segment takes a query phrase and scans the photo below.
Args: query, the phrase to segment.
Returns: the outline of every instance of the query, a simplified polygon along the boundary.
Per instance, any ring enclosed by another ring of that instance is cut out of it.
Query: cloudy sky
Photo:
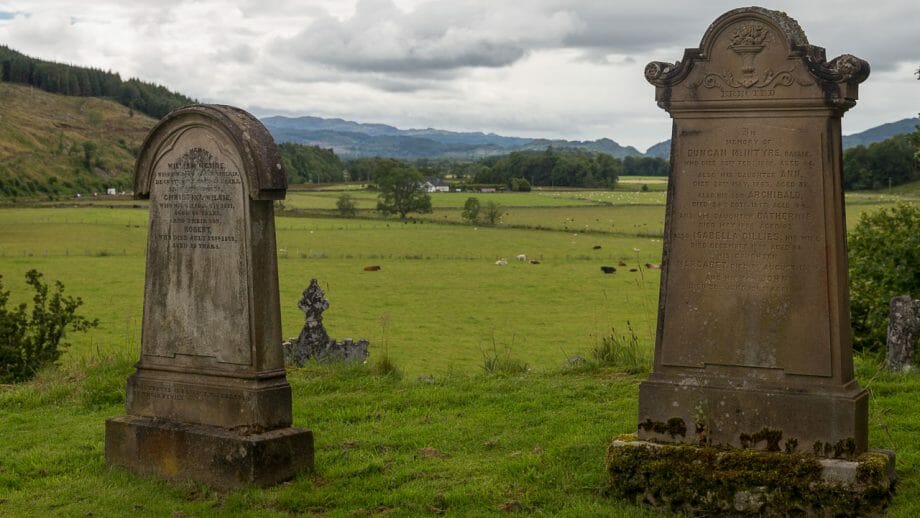
[[[0,0],[0,43],[39,58],[107,69],[161,84],[205,102],[234,104],[259,115],[311,115],[390,124],[403,128],[433,127],[461,131],[483,131],[516,136],[585,139],[607,137],[642,150],[670,136],[670,118],[653,103],[653,87],[643,79],[646,62],[680,60],[684,47],[696,47],[709,24],[722,13],[740,5],[734,2],[583,0],[91,0]],[[844,117],[844,134],[916,115],[920,108],[920,83],[912,73],[920,64],[920,1],[844,0],[839,1],[764,1],[761,6],[785,11],[798,20],[812,44],[826,47],[829,59],[848,52],[871,62],[872,75],[860,88],[860,104]]]

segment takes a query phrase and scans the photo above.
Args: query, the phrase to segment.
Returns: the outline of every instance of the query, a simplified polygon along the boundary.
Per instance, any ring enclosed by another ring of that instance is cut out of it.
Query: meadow
[[[323,316],[331,337],[370,338],[371,362],[361,366],[311,366],[288,373],[294,392],[295,425],[313,429],[317,439],[317,471],[275,488],[219,493],[197,484],[166,484],[103,466],[103,420],[123,413],[124,382],[138,356],[143,291],[147,213],[143,202],[98,200],[73,205],[0,208],[0,275],[16,301],[28,300],[22,276],[31,267],[65,283],[68,293],[84,298],[83,315],[101,320],[98,329],[68,336],[71,345],[58,367],[42,372],[35,382],[0,388],[0,515],[185,516],[236,515],[246,516],[479,515],[511,511],[566,516],[655,516],[652,512],[604,497],[603,453],[612,436],[635,431],[637,386],[644,376],[593,361],[592,350],[604,336],[635,330],[647,370],[655,328],[660,271],[644,267],[660,261],[665,197],[660,187],[644,192],[626,186],[619,191],[536,191],[529,193],[475,194],[484,203],[491,200],[505,208],[500,226],[463,225],[458,214],[468,193],[433,195],[434,212],[404,222],[373,215],[374,193],[351,191],[366,218],[335,218],[335,201],[340,193],[332,191],[291,191],[276,219],[284,337],[297,336],[304,319],[295,304],[312,277],[318,278],[332,306]],[[874,357],[857,355],[857,376],[870,393],[870,444],[897,450],[900,486],[890,514],[909,517],[920,512],[920,450],[916,443],[915,403],[920,386],[917,376],[885,374]],[[861,213],[903,202],[920,203],[920,183],[895,192],[847,194],[847,225],[852,229]],[[373,363],[387,354],[400,372],[382,373]],[[494,358],[509,360],[512,370],[486,369]],[[613,275],[602,274],[600,266],[622,263]],[[520,253],[540,264],[513,260]],[[379,272],[364,272],[366,265],[381,265]],[[499,257],[510,260],[506,268],[494,264]],[[575,355],[588,361],[567,365]]]

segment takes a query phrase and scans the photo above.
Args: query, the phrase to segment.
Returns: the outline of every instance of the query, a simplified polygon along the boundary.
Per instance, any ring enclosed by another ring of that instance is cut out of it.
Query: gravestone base
[[[220,488],[234,488],[252,485],[266,487],[292,478],[299,472],[313,470],[314,452],[312,431],[289,427],[251,435],[241,435],[226,429],[129,415],[106,420],[105,445],[105,458],[107,464],[126,468],[137,473],[152,475],[174,480],[191,479]]]
[[[852,460],[822,459],[807,453],[784,453],[743,449],[703,447],[687,445],[667,445],[635,440],[635,436],[623,436],[611,444],[607,453],[607,467],[610,494],[633,502],[689,515],[722,516],[879,516],[890,502],[895,487],[894,452],[886,450],[872,450]]]
[[[675,442],[811,453],[828,457],[858,454],[868,449],[867,417],[868,413],[868,394],[855,383],[840,388],[830,387],[743,388],[694,377],[645,381],[639,387],[639,439],[671,443]]]
[[[230,429],[243,433],[258,433],[291,425],[292,395],[284,371],[261,373],[257,376],[244,377],[240,375],[233,377],[201,372],[177,372],[151,368],[139,365],[136,373],[129,377],[127,384],[126,407],[129,415],[154,417],[192,424],[202,424]]]

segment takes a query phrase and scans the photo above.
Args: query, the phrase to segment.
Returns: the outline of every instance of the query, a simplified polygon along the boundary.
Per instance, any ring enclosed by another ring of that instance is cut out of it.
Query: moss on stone
[[[890,500],[891,489],[886,470],[888,461],[884,455],[868,454],[861,457],[856,484],[833,483],[822,479],[822,466],[818,458],[812,454],[740,449],[726,449],[685,445],[654,445],[646,443],[613,444],[607,451],[607,465],[610,495],[635,502],[693,515],[727,515],[756,513],[763,516],[811,515],[842,516],[859,516],[881,512]],[[774,434],[760,440],[775,439]]]
[[[679,417],[674,417],[665,422],[648,419],[644,423],[639,423],[638,429],[659,434],[667,434],[673,439],[679,436],[685,438],[687,431],[687,427],[685,421]]]

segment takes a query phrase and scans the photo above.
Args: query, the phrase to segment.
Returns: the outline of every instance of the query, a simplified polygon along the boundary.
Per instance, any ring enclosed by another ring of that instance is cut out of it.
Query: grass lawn
[[[590,360],[592,347],[614,327],[621,334],[629,321],[646,353],[652,349],[660,274],[643,266],[660,262],[664,193],[572,190],[479,195],[482,202],[493,198],[506,208],[501,226],[491,227],[436,223],[438,218],[457,223],[464,193],[433,196],[435,212],[407,223],[391,219],[337,219],[321,213],[308,216],[294,209],[333,210],[337,192],[293,192],[277,222],[283,336],[297,336],[304,319],[295,304],[312,276],[318,278],[331,303],[324,320],[331,336],[371,339],[371,363],[386,352],[401,370],[399,375],[378,375],[372,366],[307,368],[290,371],[296,424],[316,433],[317,471],[274,488],[218,493],[198,484],[169,484],[106,468],[102,460],[104,419],[123,414],[124,382],[138,356],[148,211],[123,201],[110,209],[104,199],[69,208],[0,208],[0,275],[17,302],[29,299],[22,276],[31,267],[65,283],[67,292],[84,298],[82,313],[101,322],[91,333],[69,335],[72,344],[59,368],[46,370],[32,383],[0,387],[0,516],[192,516],[237,515],[243,516],[482,515],[518,511],[555,516],[654,516],[658,515],[604,497],[603,451],[614,435],[636,431],[637,387],[643,375],[628,375],[613,367],[563,368],[566,359],[577,354]],[[920,376],[881,373],[876,358],[859,356],[856,376],[870,392],[870,445],[897,450],[900,482],[891,516],[920,515],[920,448],[916,441]],[[848,227],[853,227],[859,214],[901,201],[920,203],[920,184],[891,193],[847,194]],[[528,372],[497,374],[482,369],[491,356],[527,363]],[[373,194],[355,190],[360,206],[373,207]],[[627,263],[612,275],[601,274],[600,265],[614,265]],[[514,261],[522,253],[541,264]],[[379,273],[362,271],[370,264],[381,265]],[[510,260],[505,268],[494,264],[499,257]]]

